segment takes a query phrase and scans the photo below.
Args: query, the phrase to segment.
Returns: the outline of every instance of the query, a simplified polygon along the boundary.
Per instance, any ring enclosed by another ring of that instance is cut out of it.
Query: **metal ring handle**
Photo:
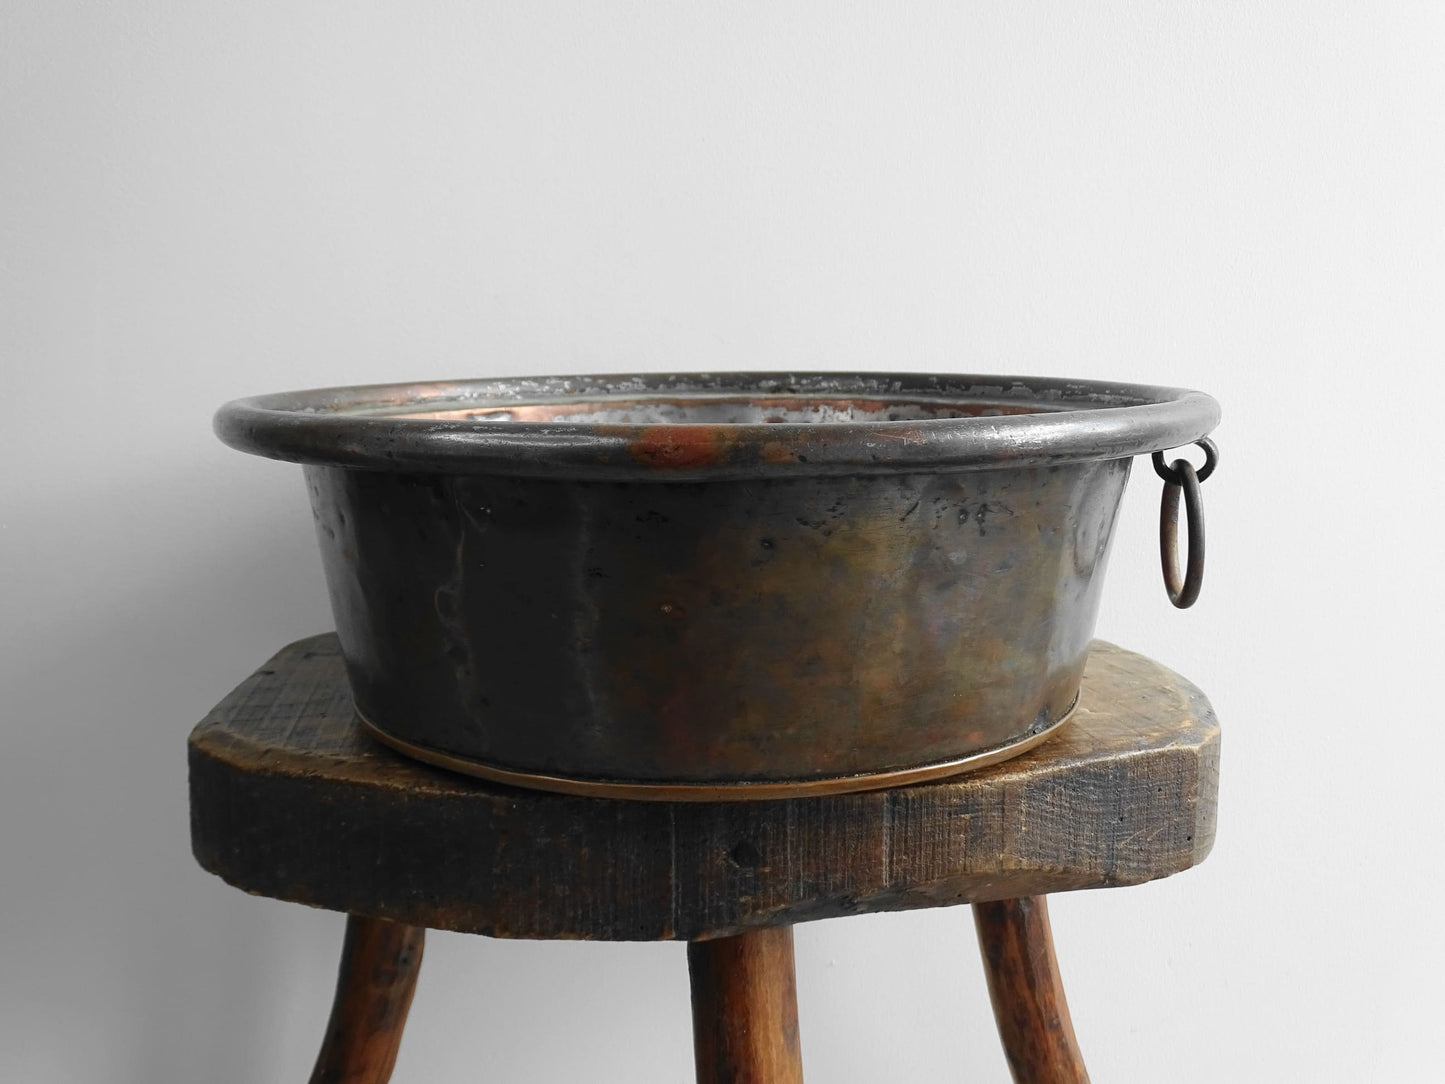
[[[1205,452],[1205,462],[1198,470],[1196,476],[1198,482],[1202,483],[1210,477],[1216,468],[1219,457],[1218,449],[1212,439],[1204,437],[1194,443]],[[1155,472],[1166,483],[1177,486],[1183,484],[1178,468],[1179,459],[1166,468],[1163,451],[1154,451],[1152,455],[1152,461]]]
[[[1205,528],[1200,487],[1201,475],[1197,475],[1191,464],[1183,459],[1176,459],[1171,465],[1172,472],[1181,480],[1177,483],[1166,480],[1161,503],[1160,520],[1160,553],[1165,586],[1171,602],[1177,608],[1188,608],[1197,600],[1202,584],[1205,556]],[[1188,531],[1188,551],[1185,576],[1181,580],[1177,557],[1178,535],[1178,508],[1181,492],[1184,498]]]

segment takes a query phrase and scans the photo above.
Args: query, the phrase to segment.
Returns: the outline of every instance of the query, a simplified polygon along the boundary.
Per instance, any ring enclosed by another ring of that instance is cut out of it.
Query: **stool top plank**
[[[203,868],[252,893],[421,926],[507,937],[631,940],[702,939],[817,918],[1134,884],[1176,873],[1203,860],[1213,842],[1220,731],[1207,700],[1190,683],[1141,655],[1095,642],[1075,716],[1055,737],[1021,757],[951,779],[867,793],[768,801],[663,803],[585,798],[508,788],[415,763],[368,739],[356,722],[336,637],[327,633],[285,647],[221,702],[190,735],[192,849]]]

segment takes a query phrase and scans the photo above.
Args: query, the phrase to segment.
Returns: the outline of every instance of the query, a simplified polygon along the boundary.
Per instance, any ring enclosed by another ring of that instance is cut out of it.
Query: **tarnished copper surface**
[[[1000,745],[1062,717],[1075,697],[1094,620],[1113,520],[1130,463],[1126,459],[1015,471],[666,485],[400,474],[315,467],[307,471],[334,608],[359,708],[386,732],[443,752],[535,774],[663,782],[791,780],[865,774],[951,760]]]
[[[421,420],[456,420],[658,425],[667,423],[695,425],[785,424],[792,423],[834,424],[850,422],[923,420],[945,418],[1008,416],[1041,412],[1049,408],[1041,404],[1021,406],[1017,404],[897,398],[893,399],[829,398],[812,396],[718,396],[683,398],[674,396],[569,402],[564,401],[403,412],[406,418]]]
[[[1009,383],[1004,378],[725,374],[705,377],[558,378],[539,382],[480,382],[300,393],[231,405],[217,421],[228,441],[304,462],[337,627],[359,711],[394,744],[428,759],[525,785],[663,797],[831,792],[947,773],[1015,751],[1061,722],[1074,703],[1095,621],[1115,516],[1134,452],[1210,428],[1218,409],[1199,393],[1063,382]],[[593,393],[567,398],[573,378]]]
[[[1219,409],[1209,396],[1184,389],[1043,378],[948,374],[792,373],[644,374],[497,379],[325,389],[262,396],[228,402],[216,415],[217,433],[240,450],[293,461],[365,469],[622,481],[731,480],[988,469],[1000,466],[1042,466],[1133,455],[1188,444],[1213,430]],[[809,417],[791,421],[703,419],[722,401],[791,402]],[[805,406],[832,401],[891,403],[894,414],[929,413],[928,417],[890,419],[884,411],[854,413],[851,420],[827,420]],[[679,434],[670,443],[644,437],[647,428],[705,423],[717,426],[714,435]],[[615,404],[647,400],[654,409],[630,421],[620,421]],[[690,417],[662,417],[656,404],[671,400],[687,403]],[[554,420],[518,421],[515,410],[549,412]],[[569,421],[590,416],[610,420]]]

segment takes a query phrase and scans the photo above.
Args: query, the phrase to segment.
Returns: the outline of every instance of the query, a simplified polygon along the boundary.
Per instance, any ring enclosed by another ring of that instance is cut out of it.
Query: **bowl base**
[[[390,734],[357,711],[357,718],[369,735],[396,751],[424,763],[510,786],[579,796],[627,800],[704,802],[711,801],[772,800],[867,791],[937,780],[998,763],[1027,752],[1048,739],[1071,719],[1078,699],[1058,720],[1006,743],[949,760],[873,773],[805,779],[723,782],[644,782],[557,776],[505,768],[417,744]]]

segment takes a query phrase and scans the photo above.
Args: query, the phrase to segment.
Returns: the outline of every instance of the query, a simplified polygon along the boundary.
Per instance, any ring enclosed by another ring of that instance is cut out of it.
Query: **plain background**
[[[1225,729],[1218,844],[1202,867],[1152,886],[1055,898],[1055,932],[1079,1033],[1097,1081],[1437,1080],[1441,927],[1439,437],[1445,270],[1445,15],[1437,3],[858,4],[134,2],[0,1],[0,720],[0,1077],[23,1084],[302,1081],[323,1031],[342,929],[341,917],[240,894],[197,869],[188,853],[184,737],[212,703],[286,641],[331,627],[298,469],[226,450],[208,429],[215,406],[242,393],[378,380],[579,371],[848,368],[1055,374],[1198,386],[1223,402],[1222,467],[1206,488],[1211,561],[1202,602],[1186,614],[1167,606],[1156,565],[1157,480],[1138,463],[1117,532],[1100,634],[1170,663],[1210,693]],[[684,951],[680,946],[513,943],[433,934],[396,1081],[682,1081],[691,1071]],[[1005,1080],[966,909],[817,922],[796,934],[805,1064],[811,1082]]]

